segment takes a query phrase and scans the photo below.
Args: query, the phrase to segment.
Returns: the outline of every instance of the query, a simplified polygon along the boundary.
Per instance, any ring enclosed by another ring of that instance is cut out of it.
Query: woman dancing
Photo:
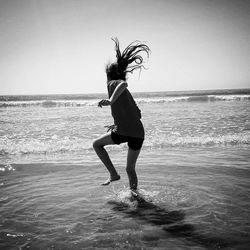
[[[150,50],[148,46],[138,41],[133,42],[127,46],[123,52],[121,53],[118,38],[112,39],[115,43],[116,59],[114,63],[106,65],[107,85],[109,99],[103,99],[98,104],[99,107],[111,105],[111,110],[114,121],[114,125],[108,126],[108,132],[95,140],[93,143],[93,147],[98,156],[106,167],[110,174],[110,177],[101,185],[107,185],[114,181],[120,180],[120,176],[113,165],[105,148],[106,145],[119,144],[127,142],[128,148],[126,171],[128,176],[130,188],[133,192],[137,190],[138,182],[137,175],[135,170],[136,162],[140,152],[144,139],[144,128],[141,119],[141,113],[128,89],[127,90],[128,85],[126,79],[127,73],[131,73],[135,70],[144,68],[143,63],[143,58],[140,54],[145,52],[148,57]]]

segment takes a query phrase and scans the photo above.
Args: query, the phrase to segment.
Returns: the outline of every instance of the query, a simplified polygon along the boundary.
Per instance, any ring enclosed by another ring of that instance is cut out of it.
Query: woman
[[[148,46],[137,41],[134,42],[127,46],[125,50],[121,53],[119,46],[119,42],[117,38],[111,40],[115,41],[115,48],[117,61],[111,64],[107,65],[106,69],[108,93],[109,99],[103,99],[98,104],[99,107],[106,106],[111,106],[112,115],[114,119],[114,125],[108,127],[108,132],[94,141],[93,146],[97,154],[110,173],[110,177],[101,185],[107,185],[114,181],[120,180],[120,177],[113,165],[105,148],[106,145],[119,144],[127,142],[128,146],[127,163],[126,171],[128,175],[130,188],[133,191],[137,191],[138,181],[135,169],[136,162],[140,152],[144,139],[144,129],[140,119],[141,119],[141,113],[128,89],[127,90],[128,85],[126,81],[126,74],[142,68],[143,58],[138,54],[145,52],[148,57],[150,50]]]

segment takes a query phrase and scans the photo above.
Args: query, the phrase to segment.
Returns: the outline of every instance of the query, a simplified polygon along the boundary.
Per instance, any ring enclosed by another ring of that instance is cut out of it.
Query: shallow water
[[[160,159],[161,163],[152,163],[152,155],[142,156],[137,166],[140,183],[140,191],[147,203],[142,203],[130,200],[130,195],[127,189],[127,180],[123,164],[116,163],[117,167],[122,176],[122,180],[107,187],[101,187],[100,183],[106,178],[106,174],[102,166],[91,163],[82,165],[56,164],[13,164],[11,170],[6,170],[1,176],[1,234],[1,240],[0,247],[4,249],[13,249],[13,247],[37,249],[153,249],[246,249],[249,243],[249,230],[250,188],[249,179],[250,173],[245,161],[248,150],[242,150],[240,156],[233,149],[198,151],[194,149],[187,149],[180,152],[171,152]],[[113,158],[116,162],[126,156],[123,152]],[[204,159],[204,155],[209,151],[213,155]],[[147,163],[147,158],[151,158],[151,163]]]
[[[143,199],[131,199],[125,168],[127,145],[106,147],[122,179],[105,188],[99,185],[108,177],[107,172],[94,153],[91,146],[93,138],[103,133],[103,126],[112,123],[108,109],[98,109],[94,106],[56,106],[50,107],[32,106],[10,106],[1,108],[0,202],[0,249],[248,249],[249,244],[250,220],[249,216],[250,204],[250,157],[249,152],[250,110],[249,99],[224,101],[167,101],[163,102],[149,101],[147,96],[139,105],[142,111],[146,132],[146,140],[137,164],[137,171],[139,179],[139,191]]]

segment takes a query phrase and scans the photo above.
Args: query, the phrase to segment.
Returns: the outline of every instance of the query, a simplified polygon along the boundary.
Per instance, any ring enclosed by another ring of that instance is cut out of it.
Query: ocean
[[[132,93],[142,113],[142,119],[145,129],[145,141],[136,166],[139,183],[139,189],[142,199],[132,199],[128,187],[128,181],[125,169],[126,164],[127,144],[106,146],[110,156],[122,179],[105,187],[99,185],[108,177],[108,173],[96,155],[92,147],[93,140],[106,132],[104,126],[113,124],[110,107],[97,108],[99,99],[106,98],[106,94],[12,96],[0,96],[0,249],[164,249],[249,249],[250,241],[250,89],[232,90],[188,91],[171,92]]]

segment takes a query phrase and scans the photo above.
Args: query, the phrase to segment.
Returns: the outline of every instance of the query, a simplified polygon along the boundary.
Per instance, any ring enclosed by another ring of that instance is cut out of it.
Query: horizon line
[[[221,91],[225,90],[232,91],[242,90],[240,91],[249,90],[250,92],[250,87],[248,88],[229,88],[211,89],[200,89],[182,90],[164,90],[146,91],[131,91],[131,93],[139,94],[142,93],[153,93],[176,92],[186,92],[205,91]],[[1,94],[0,96],[44,96],[69,95],[104,95],[107,93],[105,92],[91,92],[87,93],[47,93],[37,94],[39,93],[33,94]]]

